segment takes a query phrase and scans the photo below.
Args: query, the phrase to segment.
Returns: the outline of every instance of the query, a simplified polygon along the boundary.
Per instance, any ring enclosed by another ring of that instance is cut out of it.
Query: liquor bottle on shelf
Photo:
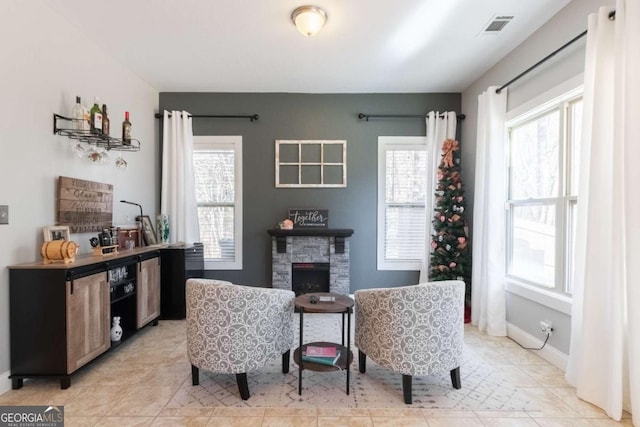
[[[84,110],[81,104],[81,97],[76,95],[76,103],[73,105],[71,113],[71,118],[74,119],[72,128],[75,130],[85,130],[84,123]]]
[[[125,113],[125,119],[122,124],[122,139],[124,143],[124,144],[129,145],[131,144],[131,123],[129,119],[129,113],[127,110]]]
[[[107,137],[109,136],[110,130],[110,121],[108,117],[106,104],[102,104],[102,134]]]
[[[82,107],[84,120],[83,121],[83,125],[82,129],[85,131],[90,131],[90,125],[91,121],[90,112],[90,108],[86,105],[83,104]]]
[[[95,97],[93,106],[90,111],[90,130],[92,134],[102,135],[102,113],[98,103],[99,103],[98,97]]]

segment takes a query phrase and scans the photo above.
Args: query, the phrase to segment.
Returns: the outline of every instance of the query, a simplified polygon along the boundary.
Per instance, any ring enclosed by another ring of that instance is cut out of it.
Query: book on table
[[[336,364],[340,358],[341,352],[334,347],[316,347],[312,346],[308,346],[306,350],[302,352],[302,361],[321,364],[332,366],[337,366]],[[323,351],[314,350],[319,348],[323,350]],[[311,347],[311,351],[308,350]]]
[[[334,346],[320,346],[306,345],[306,356],[313,357],[326,357],[335,358],[337,353],[337,348]]]

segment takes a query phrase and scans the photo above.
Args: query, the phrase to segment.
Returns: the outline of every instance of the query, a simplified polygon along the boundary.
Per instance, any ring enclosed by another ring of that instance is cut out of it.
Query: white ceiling
[[[112,0],[98,2],[83,0],[46,0],[50,8],[68,20],[108,53],[159,91],[353,93],[398,92],[461,92],[566,5],[570,0],[321,0],[307,3],[303,0]],[[321,6],[328,13],[328,21],[322,32],[313,38],[306,38],[296,30],[289,16],[295,8],[305,4]],[[514,15],[514,19],[497,35],[485,35],[480,33],[495,15]],[[522,64],[523,70],[532,64]]]

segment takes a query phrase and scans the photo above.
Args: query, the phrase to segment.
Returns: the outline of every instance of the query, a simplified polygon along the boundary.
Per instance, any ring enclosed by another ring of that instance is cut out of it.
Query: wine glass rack
[[[84,119],[76,119],[67,117],[53,113],[53,133],[59,135],[65,136],[73,140],[77,140],[88,144],[97,146],[107,150],[136,152],[140,150],[140,141],[132,138],[129,144],[120,139],[105,135],[100,135],[94,134],[87,130],[74,129],[74,123],[79,122],[84,122]]]

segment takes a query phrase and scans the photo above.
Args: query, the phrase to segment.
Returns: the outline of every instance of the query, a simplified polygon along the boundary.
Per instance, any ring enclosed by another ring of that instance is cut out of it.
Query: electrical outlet
[[[550,321],[540,321],[540,322],[539,326],[542,333],[548,334],[552,334],[553,330],[552,322]]]
[[[8,224],[9,222],[9,213],[8,209],[9,209],[8,205],[0,205],[0,224]]]

